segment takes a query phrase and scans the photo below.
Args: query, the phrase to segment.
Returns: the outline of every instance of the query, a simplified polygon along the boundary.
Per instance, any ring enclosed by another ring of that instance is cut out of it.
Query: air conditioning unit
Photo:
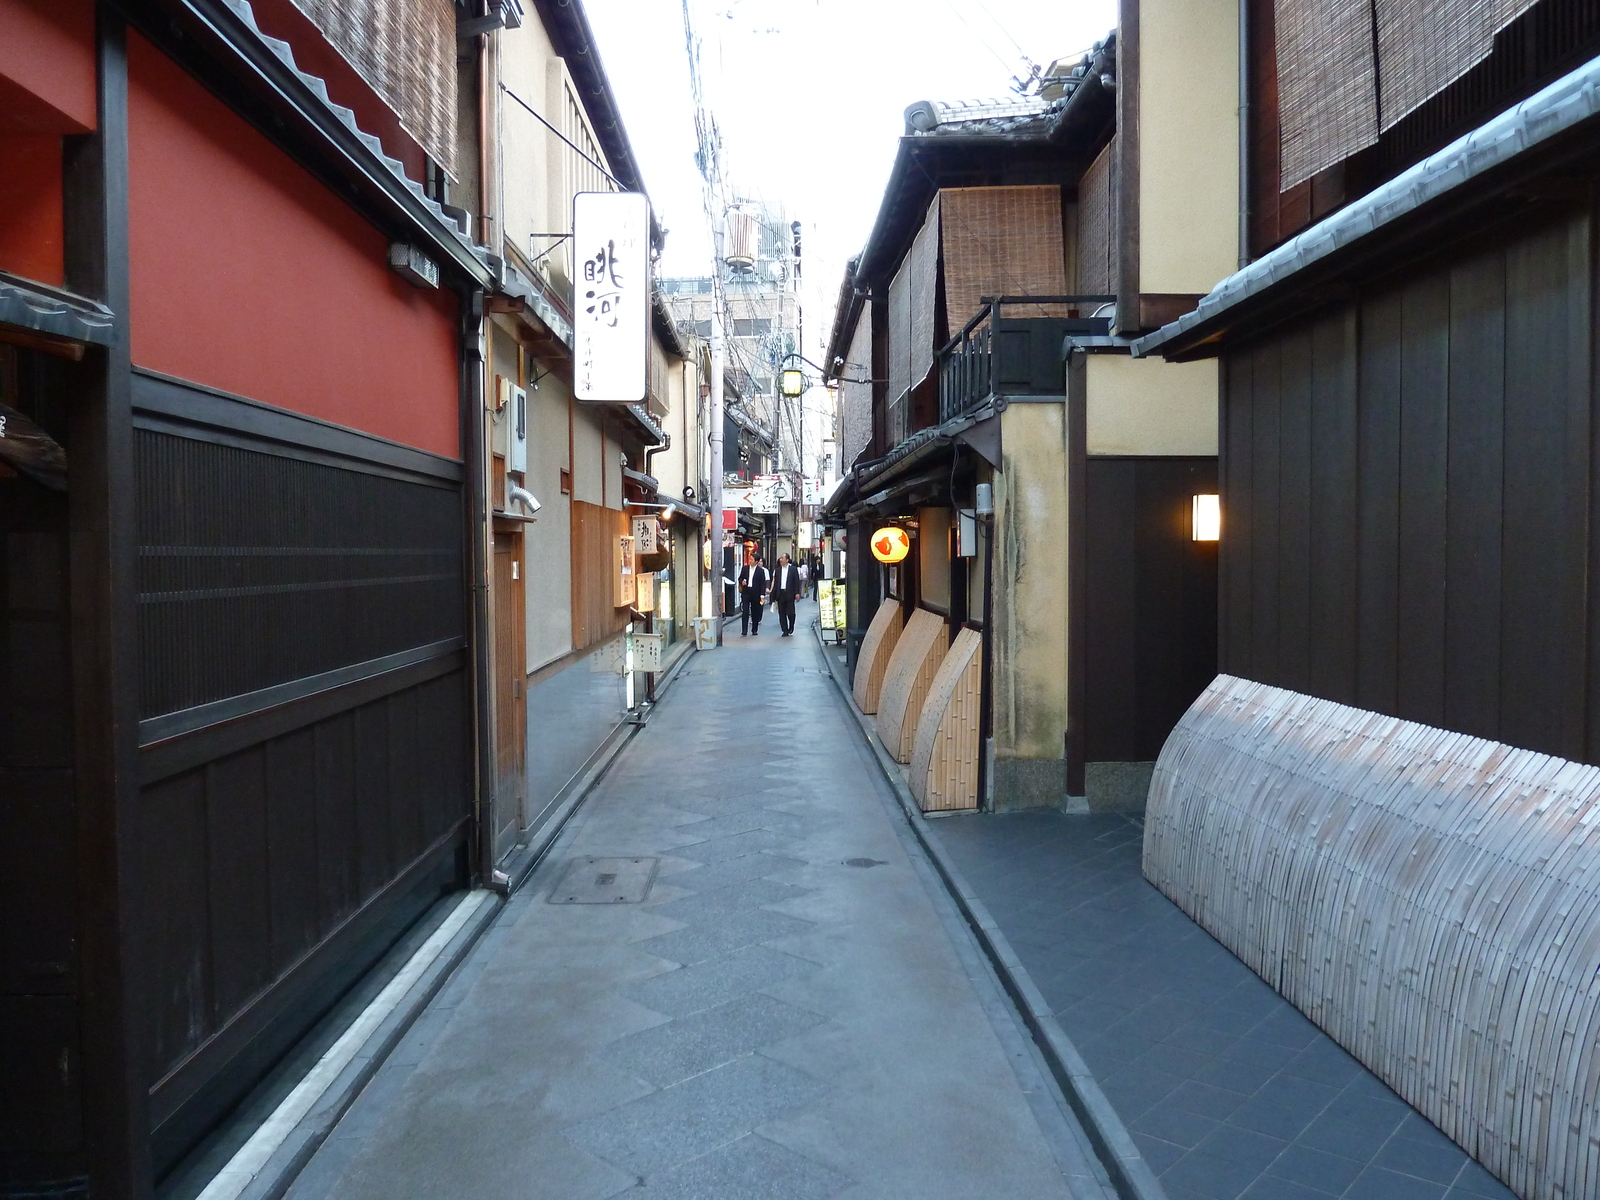
[[[528,427],[526,390],[514,385],[510,388],[507,467],[507,471],[526,474],[527,469],[527,437]]]

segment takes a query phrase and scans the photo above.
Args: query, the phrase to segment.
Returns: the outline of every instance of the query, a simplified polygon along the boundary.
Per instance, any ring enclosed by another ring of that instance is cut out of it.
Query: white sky
[[[731,190],[780,204],[803,225],[805,354],[819,362],[845,261],[863,246],[877,211],[908,105],[919,100],[953,100],[1011,96],[1010,77],[1025,72],[1024,53],[1044,68],[1052,59],[1080,52],[1115,25],[1115,0],[690,0],[708,100],[722,133],[724,168]],[[681,0],[584,0],[657,215],[669,233],[661,267],[663,276],[708,275],[711,255],[698,171]]]

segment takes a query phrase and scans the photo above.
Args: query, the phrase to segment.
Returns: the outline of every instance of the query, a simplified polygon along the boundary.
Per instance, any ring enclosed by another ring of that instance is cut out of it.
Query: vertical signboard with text
[[[575,195],[573,203],[574,277],[574,395],[578,401],[636,403],[645,400],[648,384],[648,332],[650,285],[650,214],[646,196],[635,192],[588,192]]]

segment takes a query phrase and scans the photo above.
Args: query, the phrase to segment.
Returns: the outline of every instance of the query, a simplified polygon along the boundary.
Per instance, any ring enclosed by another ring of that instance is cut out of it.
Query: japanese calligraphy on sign
[[[648,364],[648,314],[650,287],[648,200],[643,193],[619,192],[577,193],[573,205],[573,233],[576,263],[574,285],[574,392],[579,401],[635,403],[646,399]]]

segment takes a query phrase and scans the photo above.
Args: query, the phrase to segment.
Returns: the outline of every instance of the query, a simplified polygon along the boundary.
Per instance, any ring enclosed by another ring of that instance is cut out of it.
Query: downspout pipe
[[[489,591],[490,535],[487,465],[487,434],[484,397],[484,292],[473,288],[462,295],[461,314],[460,399],[463,416],[465,483],[468,496],[469,643],[475,761],[474,811],[475,815],[475,876],[479,886],[491,886],[495,859],[495,833],[494,826],[496,771],[492,670],[490,638],[492,629]]]

